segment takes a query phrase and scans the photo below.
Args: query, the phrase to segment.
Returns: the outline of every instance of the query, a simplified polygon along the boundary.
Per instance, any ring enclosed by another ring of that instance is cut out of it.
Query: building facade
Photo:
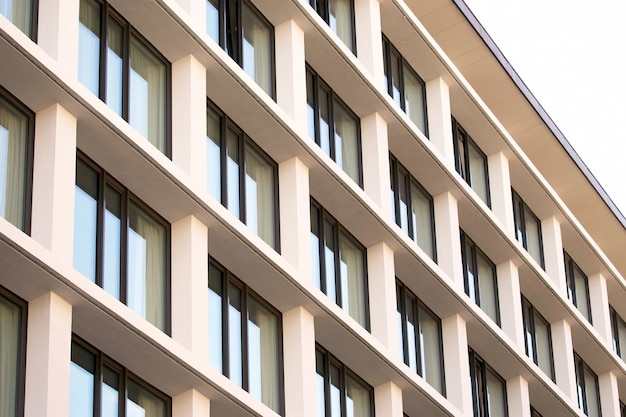
[[[0,417],[84,416],[203,417],[233,416],[344,417],[461,416],[491,417],[626,416],[626,261],[620,251],[626,242],[626,221],[461,0],[0,0]]]

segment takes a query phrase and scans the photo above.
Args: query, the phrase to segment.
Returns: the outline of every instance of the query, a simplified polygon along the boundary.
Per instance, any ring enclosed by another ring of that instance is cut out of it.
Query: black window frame
[[[545,258],[541,225],[541,221],[539,219],[514,189],[511,189],[512,195],[513,205],[514,225],[515,229],[514,231],[516,240],[521,243],[524,248],[530,254],[528,251],[528,244],[526,226],[526,216],[531,216],[537,225],[539,242],[540,256],[540,267],[545,270]],[[520,230],[522,234],[522,242],[517,235],[517,230]]]
[[[494,417],[489,415],[488,411],[489,407],[489,401],[487,395],[488,388],[485,376],[489,372],[500,380],[502,384],[503,392],[504,396],[503,400],[506,413],[504,417],[508,417],[508,397],[506,387],[506,381],[479,355],[470,347],[468,355],[469,356],[470,378],[472,389],[472,397],[473,413],[474,417]],[[479,381],[475,370],[480,369],[481,374]]]
[[[330,26],[329,22],[330,16],[330,0],[309,0],[308,3],[319,16]],[[355,7],[354,0],[350,0],[350,8],[352,30],[351,45],[346,45],[356,57],[357,53],[356,30]]]
[[[575,351],[574,353],[574,361],[575,373],[577,388],[582,388],[582,393],[578,393],[578,398],[577,400],[579,408],[583,411],[585,415],[588,415],[587,392],[588,387],[586,386],[584,372],[587,371],[593,375],[595,380],[595,393],[598,409],[598,415],[602,416],[600,392],[598,376]],[[583,404],[579,403],[582,395]]]
[[[530,341],[533,350],[532,355],[533,362],[539,367],[537,348],[537,341],[535,323],[536,320],[542,320],[548,329],[548,339],[550,359],[550,372],[546,375],[553,381],[555,381],[555,375],[554,356],[551,331],[551,325],[523,294],[522,297],[522,312],[524,332],[525,348],[527,356],[530,356],[528,350],[529,346],[528,333],[532,334],[532,337]]]
[[[580,310],[577,300],[579,292],[583,290],[587,305],[587,315],[589,323],[593,325],[593,321],[589,285],[589,281],[588,277],[576,263],[570,255],[564,250],[563,252],[564,256],[565,272],[567,296],[574,306],[585,316],[585,311]],[[584,289],[577,288],[576,284],[575,275],[574,275],[576,271],[582,276],[584,277],[585,287]]]
[[[487,156],[455,118],[452,116],[452,126],[455,167],[456,172],[462,177],[469,186],[473,189],[472,179],[470,173],[470,147],[478,152],[482,159],[485,176],[484,180],[486,189],[486,205],[491,209],[491,198],[488,161]],[[462,156],[459,147],[459,141],[463,142],[463,154]]]
[[[164,227],[165,234],[164,275],[165,282],[164,289],[164,327],[162,331],[171,337],[171,314],[172,306],[171,289],[172,285],[171,260],[172,249],[171,238],[171,226],[168,221],[140,199],[84,153],[77,148],[76,153],[76,164],[80,160],[96,173],[98,178],[98,197],[96,201],[97,209],[96,236],[96,261],[95,284],[103,289],[104,214],[106,210],[106,200],[105,196],[107,185],[119,193],[121,198],[120,239],[120,294],[119,301],[127,306],[128,275],[127,277],[128,253],[127,248],[129,223],[128,208],[131,203],[141,209],[157,223]]]
[[[531,406],[531,416],[529,417],[543,417],[535,408]]]
[[[620,407],[620,417],[626,417],[626,404],[624,404],[621,400],[619,401]]]
[[[613,306],[609,305],[612,335],[613,349],[616,354],[624,361],[626,361],[626,346],[621,346],[621,341],[619,335],[619,329],[622,328],[626,331],[626,322],[617,312]]]

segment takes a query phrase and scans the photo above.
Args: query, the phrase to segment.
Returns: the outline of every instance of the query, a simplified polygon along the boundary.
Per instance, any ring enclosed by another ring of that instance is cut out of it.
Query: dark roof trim
[[[600,197],[605,203],[626,230],[626,218],[615,204],[599,182],[570,143],[532,93],[499,48],[473,13],[467,4],[462,0],[452,0],[474,29],[484,42],[517,87],[554,135],[561,145],[588,180]]]

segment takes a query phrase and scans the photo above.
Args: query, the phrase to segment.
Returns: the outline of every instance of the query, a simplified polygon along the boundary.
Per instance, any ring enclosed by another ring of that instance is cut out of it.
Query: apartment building
[[[2,0],[0,8],[0,417],[215,417],[226,416],[351,417],[458,416],[495,417],[626,416],[626,260],[621,250],[626,243],[626,221],[462,0]]]

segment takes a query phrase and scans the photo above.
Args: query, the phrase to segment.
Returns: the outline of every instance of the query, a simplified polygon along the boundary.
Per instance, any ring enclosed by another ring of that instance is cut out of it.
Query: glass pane
[[[420,248],[433,259],[435,254],[435,248],[433,240],[434,230],[434,222],[432,210],[432,200],[421,188],[414,184],[411,184],[411,195],[412,223],[414,239]]]
[[[219,44],[219,0],[206,0],[206,29],[207,33],[213,40]]]
[[[239,137],[236,133],[229,129],[227,131],[227,168],[226,177],[227,187],[227,202],[226,206],[232,214],[240,218],[239,191]]]
[[[367,328],[367,305],[366,282],[364,266],[364,252],[359,248],[348,238],[341,233],[339,237],[340,251],[340,268],[341,290],[342,297],[341,304],[342,308],[347,311],[353,318],[363,326]]]
[[[252,298],[249,298],[248,333],[248,360],[249,392],[258,399],[278,413],[280,409],[279,360],[278,344],[279,342],[278,317]]]
[[[317,417],[324,417],[326,413],[325,412],[325,406],[326,402],[325,395],[325,380],[324,359],[323,355],[319,352],[316,351],[316,383],[317,405]]]
[[[626,359],[626,326],[623,321],[619,318],[618,319],[618,338],[620,350],[620,356],[622,359]]]
[[[478,252],[476,255],[477,262],[480,300],[480,306],[494,322],[498,323],[497,310],[498,312],[498,302],[496,288],[496,279],[493,265],[485,256]]]
[[[402,103],[401,88],[400,81],[401,83],[400,66],[400,59],[398,55],[392,52],[390,53],[391,75],[391,90],[389,93],[396,103],[402,108]]]
[[[119,299],[120,295],[120,268],[121,262],[120,258],[121,248],[121,214],[122,196],[108,185],[105,190],[105,200],[104,233],[103,272],[103,280],[102,285],[105,290],[115,297]]]
[[[536,339],[533,327],[532,325],[533,321],[533,316],[531,308],[526,302],[523,302],[523,316],[524,326],[525,348],[527,356],[535,363],[538,362],[534,352],[534,346],[536,343],[535,339]]]
[[[237,62],[239,62],[239,44],[238,35],[239,37],[238,27],[237,0],[225,0],[225,22],[226,26],[225,31],[225,41],[224,48],[231,58],[232,58]]]
[[[404,101],[405,110],[409,117],[415,124],[421,132],[426,133],[426,121],[425,100],[424,85],[418,77],[413,72],[409,67],[405,65],[404,70],[404,85],[405,103]]]
[[[78,62],[78,80],[97,96],[99,96],[100,45],[100,37],[101,31],[100,18],[101,8],[99,3],[94,0],[81,0],[79,11],[79,39]],[[29,0],[24,3],[30,3]]]
[[[404,353],[404,347],[403,318],[403,313],[402,300],[401,287],[398,285],[396,285],[396,298],[397,312],[396,316],[399,352],[400,356],[406,364],[407,360]]]
[[[319,145],[326,154],[332,157],[330,138],[330,119],[329,102],[330,98],[328,92],[322,88],[318,88],[319,100],[319,130],[320,128],[319,137]]]
[[[469,150],[469,183],[472,188],[485,203],[489,205],[486,163],[486,158],[478,148],[474,145],[470,143]]]
[[[537,261],[537,263],[543,267],[543,262],[541,250],[541,244],[540,225],[538,220],[527,208],[524,213],[525,221],[525,230],[526,234],[527,250],[532,257]]]
[[[350,49],[355,52],[353,45],[353,21],[351,1],[349,0],[328,0],[329,6],[329,26]]]
[[[133,36],[131,40],[130,61],[129,112],[129,123],[164,154],[166,149],[166,64]]]
[[[576,294],[576,306],[579,311],[590,321],[589,309],[588,292],[588,284],[587,277],[582,273],[578,267],[574,266],[573,268],[575,290]]]
[[[315,91],[314,76],[307,70],[306,74],[307,100],[307,112],[308,134],[311,139],[315,140]]]
[[[600,417],[600,407],[598,393],[597,378],[595,374],[586,366],[584,366],[584,376],[585,394],[587,406],[586,414],[590,417]]]
[[[0,352],[0,416],[4,416],[11,417],[16,415],[17,403],[17,394],[19,362],[21,346],[20,340],[21,314],[21,309],[17,306],[0,295],[0,340],[2,344]]]
[[[474,245],[465,237],[464,251],[463,255],[464,271],[466,275],[465,280],[465,291],[472,301],[479,304],[477,294],[476,280],[475,271],[474,272],[475,267],[473,259],[474,249]]]
[[[210,365],[221,372],[223,372],[223,357],[222,353],[223,339],[223,320],[222,309],[223,287],[223,275],[221,271],[212,264],[209,264],[208,289],[208,331],[209,361]]]
[[[492,372],[488,370],[486,372],[487,394],[487,404],[489,413],[489,417],[507,417],[506,404],[506,393],[504,384],[501,379]]]
[[[456,171],[460,174],[462,178],[467,179],[467,172],[465,164],[466,163],[465,156],[465,142],[466,138],[464,133],[458,129],[456,131],[456,148],[455,159]]]
[[[272,42],[271,29],[246,3],[242,3],[243,45],[242,43],[243,59],[242,66],[245,72],[253,78],[257,83],[267,94],[272,95]]]
[[[165,417],[166,413],[165,402],[132,380],[128,380],[126,408],[126,417]]]
[[[216,200],[221,202],[221,182],[222,178],[221,173],[221,124],[220,117],[213,111],[209,108],[207,108],[207,139],[206,143],[207,149],[207,190]]]
[[[346,415],[352,417],[371,417],[372,413],[371,407],[372,399],[372,392],[349,375],[346,375]]]
[[[228,337],[229,359],[229,378],[235,383],[243,388],[242,343],[242,290],[232,284],[229,284],[229,295],[228,318],[229,333]]]
[[[324,221],[324,237],[325,241],[324,254],[326,295],[335,302],[338,302],[335,282],[336,278],[335,273],[335,227],[327,221]]]
[[[534,320],[535,328],[536,344],[537,356],[536,360],[539,367],[551,378],[553,377],[552,359],[550,341],[550,327],[547,322],[537,315],[535,315]]]
[[[131,201],[129,208],[128,250],[127,281],[127,306],[163,331],[165,327],[166,298],[165,294],[166,284],[166,243],[165,238],[166,232],[165,227],[156,221]]]
[[[276,247],[275,200],[275,192],[276,188],[275,181],[275,169],[270,163],[251,147],[247,146],[245,149],[245,160],[246,180],[245,184],[246,204],[246,224],[266,242],[272,247]]]
[[[98,187],[98,174],[87,165],[79,159],[76,160],[76,185],[75,189],[73,263],[74,268],[95,283],[96,277],[96,252],[97,230],[97,209]]]
[[[330,417],[341,417],[341,385],[340,370],[332,364],[330,366]]]
[[[416,330],[419,327],[417,321],[416,313],[417,309],[416,301],[413,297],[405,296],[406,320],[406,326],[407,330],[406,334],[407,344],[407,354],[403,361],[416,373],[418,372],[417,361]]]
[[[18,228],[24,229],[25,209],[26,179],[28,137],[28,117],[0,96],[0,217],[3,217]]]
[[[0,14],[4,15],[9,20],[23,32],[30,36],[31,34],[32,0],[0,0]]]
[[[311,232],[310,236],[311,252],[311,256],[312,276],[315,286],[319,289],[321,289],[321,279],[320,272],[321,268],[320,249],[320,245],[319,214],[319,210],[315,207],[311,205],[310,210]]]
[[[335,161],[356,183],[360,185],[360,157],[358,125],[358,121],[345,109],[339,103],[335,101],[334,110],[335,134]]]
[[[107,44],[106,57],[107,61],[106,66],[106,93],[105,100],[108,106],[112,108],[118,115],[122,115],[123,103],[122,105],[123,95],[123,59],[124,29],[121,24],[112,18],[109,18],[107,28]]]
[[[119,395],[120,377],[118,373],[109,368],[104,365],[102,372],[103,373],[102,378],[103,378],[101,386],[101,417],[119,417]]]
[[[398,224],[402,230],[410,236],[412,237],[415,235],[411,235],[412,230],[409,230],[408,213],[410,202],[409,204],[408,186],[407,182],[409,181],[407,174],[398,171],[398,191],[397,189],[399,200],[399,213]]]
[[[421,358],[421,374],[424,379],[439,392],[443,394],[442,355],[442,345],[440,324],[440,320],[427,310],[421,306],[419,308],[420,332]]]
[[[94,412],[94,395],[95,373],[95,356],[83,347],[75,343],[72,343],[71,354],[70,377],[70,417],[79,417],[92,416]]]

